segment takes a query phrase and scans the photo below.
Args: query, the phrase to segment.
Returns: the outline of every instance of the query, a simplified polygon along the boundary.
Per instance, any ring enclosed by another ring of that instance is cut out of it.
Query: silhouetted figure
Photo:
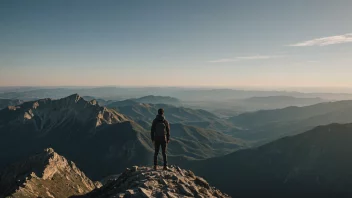
[[[170,141],[170,127],[169,122],[165,119],[164,114],[164,110],[159,108],[158,113],[152,124],[151,131],[151,138],[153,142],[155,148],[154,159],[154,168],[156,171],[157,167],[157,160],[160,147],[161,145],[164,164],[164,170],[167,170],[167,154],[166,156],[167,145]]]

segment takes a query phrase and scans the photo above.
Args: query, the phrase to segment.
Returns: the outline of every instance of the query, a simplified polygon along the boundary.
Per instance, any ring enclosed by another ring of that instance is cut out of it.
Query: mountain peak
[[[51,148],[47,148],[42,152],[23,161],[12,165],[5,169],[0,175],[0,187],[1,191],[0,196],[26,197],[66,197],[83,194],[91,191],[101,185],[93,183],[90,179],[86,177],[84,173],[79,170],[73,162],[67,160],[62,156],[58,154]],[[60,189],[68,189],[64,191]]]
[[[77,94],[73,94],[65,98],[67,98],[67,99],[75,101],[76,103],[81,99],[83,98],[81,97],[76,93]]]
[[[46,148],[45,150],[44,148],[44,153],[51,154],[55,153],[54,149],[50,148]]]
[[[203,178],[195,176],[193,172],[188,170],[184,170],[176,166],[171,166],[166,172],[160,169],[156,171],[149,167],[143,167],[133,166],[132,168],[128,169],[116,178],[112,178],[102,187],[84,196],[87,197],[158,197],[212,197],[225,198],[230,196],[221,192],[217,189],[209,185]]]

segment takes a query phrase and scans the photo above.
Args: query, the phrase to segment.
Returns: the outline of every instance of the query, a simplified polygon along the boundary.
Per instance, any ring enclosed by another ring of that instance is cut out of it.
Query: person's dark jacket
[[[170,127],[169,123],[165,118],[163,115],[157,115],[155,119],[153,121],[151,129],[151,137],[152,141],[155,141],[155,137],[156,125],[157,122],[164,122],[164,123],[166,127],[166,135],[165,133],[166,137],[163,139],[166,139],[167,143],[170,139]]]

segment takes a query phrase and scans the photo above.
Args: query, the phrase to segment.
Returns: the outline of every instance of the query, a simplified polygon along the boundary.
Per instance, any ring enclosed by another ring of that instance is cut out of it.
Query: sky
[[[348,0],[223,0],[219,1],[209,0],[179,0],[175,1],[143,0],[114,1],[68,0],[55,1],[39,0],[0,0],[0,86],[150,86],[209,87],[260,87],[264,88],[291,87],[327,87],[346,88],[352,86],[352,1]]]

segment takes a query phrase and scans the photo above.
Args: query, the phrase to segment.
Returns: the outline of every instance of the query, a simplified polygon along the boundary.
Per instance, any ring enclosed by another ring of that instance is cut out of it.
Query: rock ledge
[[[188,170],[184,170],[175,166],[171,166],[168,171],[163,171],[159,166],[159,170],[155,171],[150,167],[139,167],[135,166],[127,169],[117,178],[112,178],[106,182],[106,183],[103,187],[92,192],[83,197],[113,197],[117,198],[140,197],[170,198],[187,197],[194,197],[205,198],[211,197],[226,198],[230,196],[221,192],[217,189],[209,185],[203,178],[195,176],[193,172]]]

